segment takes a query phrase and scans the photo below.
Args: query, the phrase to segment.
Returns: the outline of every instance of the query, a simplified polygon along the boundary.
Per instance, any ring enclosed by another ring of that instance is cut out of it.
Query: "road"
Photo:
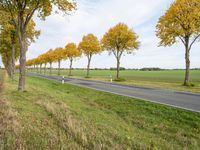
[[[185,92],[181,92],[170,90],[157,89],[140,87],[129,86],[110,83],[98,81],[91,81],[79,79],[69,78],[64,78],[65,83],[88,88],[111,93],[124,96],[128,96],[128,97],[140,99],[157,103],[171,106],[188,110],[200,113],[200,94],[189,93]],[[62,77],[56,76],[51,76],[33,73],[28,73],[29,76],[32,76],[44,78],[61,82],[62,81]]]

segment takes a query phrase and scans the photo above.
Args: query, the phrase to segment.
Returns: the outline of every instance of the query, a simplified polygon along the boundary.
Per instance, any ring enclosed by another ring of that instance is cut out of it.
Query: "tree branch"
[[[26,19],[24,25],[27,26],[27,25],[31,19],[35,11],[37,10],[40,3],[40,0],[37,0],[37,2],[35,7],[28,15],[27,13]]]
[[[113,53],[116,58],[117,58],[117,54],[116,54],[115,50],[112,50]]]
[[[123,53],[123,51],[120,51],[119,55],[119,59],[120,59]]]
[[[200,36],[200,34],[198,35],[197,35],[191,43],[189,47],[189,51],[190,50],[192,46]]]
[[[181,36],[178,36],[178,37],[182,42],[185,46],[185,41],[183,40]]]

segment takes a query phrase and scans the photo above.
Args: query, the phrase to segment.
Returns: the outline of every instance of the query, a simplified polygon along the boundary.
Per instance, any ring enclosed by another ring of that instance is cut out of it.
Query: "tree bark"
[[[12,80],[15,80],[15,46],[16,45],[12,44],[11,53],[11,76]]]
[[[39,68],[37,64],[37,73],[39,73]]]
[[[50,62],[50,76],[52,73],[52,62]]]
[[[26,32],[26,26],[24,22],[23,13],[24,12],[19,12],[18,17],[18,31],[17,29],[19,39],[20,47],[20,56],[19,63],[20,61],[19,72],[19,77],[18,90],[21,91],[25,91],[25,83],[26,67],[26,53],[27,49]]]
[[[91,60],[92,55],[90,55],[89,54],[88,59],[87,72],[86,77],[89,77],[90,66]]]
[[[42,64],[40,64],[40,75],[42,72]]]
[[[44,74],[46,74],[46,65],[45,63],[44,70]]]
[[[118,56],[117,61],[117,73],[116,78],[119,79],[120,66],[120,58]]]
[[[72,74],[71,73],[73,60],[74,59],[70,58],[70,64],[69,75],[67,76],[71,76]]]
[[[184,86],[188,86],[190,83],[190,55],[189,42],[189,38],[185,38],[185,62],[186,66],[185,73]]]
[[[60,60],[58,60],[58,75],[60,75]]]
[[[19,40],[20,42],[20,60],[19,75],[19,79],[18,90],[21,91],[25,91],[25,83],[26,67],[26,50],[27,46],[26,42],[25,33],[20,33],[21,35],[21,39]]]
[[[11,77],[12,77],[12,59],[11,55],[9,56],[8,57],[7,64],[6,68],[8,76]]]

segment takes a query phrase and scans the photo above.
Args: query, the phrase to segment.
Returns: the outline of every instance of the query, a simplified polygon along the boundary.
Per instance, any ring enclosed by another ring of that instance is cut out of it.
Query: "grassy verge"
[[[147,102],[97,91],[91,90],[70,85],[62,85],[59,83],[33,77],[27,77],[27,92],[22,93],[17,91],[17,83],[7,79],[5,89],[1,95],[8,104],[6,105],[12,113],[13,122],[17,122],[15,126],[15,130],[8,135],[14,140],[6,140],[7,138],[1,138],[1,143],[8,146],[0,149],[12,149],[12,142],[17,143],[19,149],[35,149],[39,150],[52,149],[134,149],[181,149],[199,149],[200,145],[200,114],[170,107]]]
[[[2,91],[3,87],[3,85],[5,77],[5,71],[1,70],[0,71],[0,93]]]
[[[94,80],[110,82],[110,76],[112,76],[113,80],[113,82],[120,84],[122,84],[136,86],[148,87],[166,89],[171,89],[181,91],[185,91],[189,92],[200,93],[200,71],[198,70],[191,70],[190,74],[191,82],[196,86],[192,87],[188,87],[182,86],[184,78],[184,70],[179,70],[159,71],[137,71],[129,70],[121,71],[120,74],[122,79],[124,79],[123,81],[117,82],[114,80],[115,78],[116,71],[104,70],[91,70],[90,73],[91,77],[86,80]],[[85,73],[87,73],[83,70],[74,70],[72,71],[73,75],[72,78],[78,78],[85,79]],[[68,70],[61,70],[61,75],[68,76]],[[53,69],[52,74],[53,75],[57,75],[57,70]],[[49,70],[46,72],[49,73]],[[43,70],[42,73],[44,72]]]
[[[17,146],[20,145],[21,142],[17,135],[19,124],[18,125],[17,115],[16,111],[11,107],[10,102],[5,99],[4,92],[5,80],[6,74],[5,76],[5,71],[1,70],[0,70],[0,150],[9,149],[16,149],[21,148]]]

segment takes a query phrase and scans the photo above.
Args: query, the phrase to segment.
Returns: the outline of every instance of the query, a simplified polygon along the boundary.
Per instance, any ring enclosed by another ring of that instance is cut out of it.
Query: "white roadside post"
[[[110,75],[110,81],[112,84],[112,75]]]
[[[64,76],[62,76],[62,83],[63,85],[65,81],[64,80]]]

